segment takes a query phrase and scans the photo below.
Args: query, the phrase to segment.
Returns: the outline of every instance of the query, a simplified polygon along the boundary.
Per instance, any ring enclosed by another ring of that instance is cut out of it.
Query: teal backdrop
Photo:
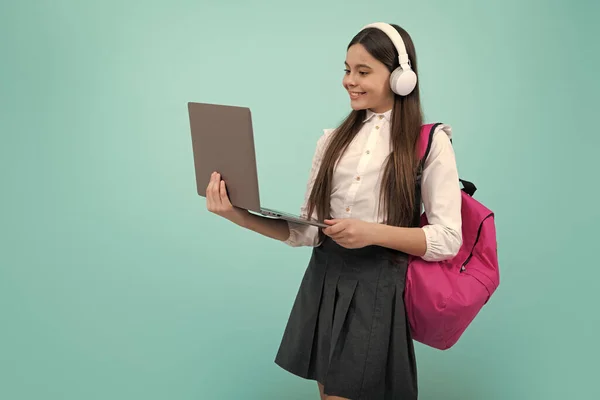
[[[444,352],[416,344],[422,400],[518,400],[598,399],[600,313],[598,309],[598,183],[598,69],[599,6],[593,1],[365,1],[163,1],[2,0],[0,7],[0,322],[0,398],[8,400],[319,399],[315,384],[283,372],[273,360],[311,249],[292,248],[238,227],[207,212],[204,199],[196,194],[187,105],[188,100],[249,106],[253,111],[261,195],[264,205],[296,212],[300,207],[316,141],[324,128],[334,128],[350,109],[342,83],[346,44],[363,25],[376,21],[396,22],[408,30],[416,43],[426,121],[450,123],[461,176],[478,184],[477,198],[496,212],[501,273],[501,286],[455,347]]]

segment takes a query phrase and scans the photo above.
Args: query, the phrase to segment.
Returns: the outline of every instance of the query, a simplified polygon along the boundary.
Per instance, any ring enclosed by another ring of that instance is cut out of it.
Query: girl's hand
[[[231,203],[227,194],[225,182],[221,178],[220,174],[216,172],[213,172],[209,183],[206,190],[206,199],[208,211],[227,219],[239,225],[243,225],[248,211],[234,206]]]
[[[323,228],[323,232],[341,246],[351,249],[361,248],[373,244],[373,236],[372,232],[373,224],[368,222],[355,219],[332,219],[323,221],[330,227]]]

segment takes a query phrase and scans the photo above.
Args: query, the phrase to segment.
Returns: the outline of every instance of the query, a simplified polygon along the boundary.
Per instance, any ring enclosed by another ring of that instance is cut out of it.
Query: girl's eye
[[[369,74],[369,72],[363,71],[359,71],[359,73],[361,76],[365,76]],[[346,75],[350,73],[350,70],[348,69],[344,69],[344,71]]]

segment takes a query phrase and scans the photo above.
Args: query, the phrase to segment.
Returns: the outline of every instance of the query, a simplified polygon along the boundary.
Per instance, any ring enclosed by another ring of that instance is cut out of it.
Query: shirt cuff
[[[431,262],[448,260],[456,256],[462,244],[462,233],[450,228],[440,225],[426,225],[422,227],[424,231],[426,239],[426,252],[422,259]]]
[[[291,221],[287,221],[290,234],[287,240],[282,242],[291,247],[309,246],[316,247],[320,245],[318,228],[316,226],[297,223]]]
[[[290,233],[288,239],[283,242],[284,243],[289,246],[294,247],[298,247],[298,235],[299,237],[298,226],[299,224],[288,221],[287,220],[289,232]]]

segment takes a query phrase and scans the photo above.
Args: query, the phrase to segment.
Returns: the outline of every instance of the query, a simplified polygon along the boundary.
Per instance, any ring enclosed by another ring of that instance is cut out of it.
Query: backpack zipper
[[[479,240],[484,221],[487,219],[492,216],[493,216],[493,213],[491,213],[485,217],[482,221],[478,229],[478,230],[475,241],[473,245],[473,248],[469,255],[463,264],[461,265],[460,272],[462,272],[466,270],[466,265],[468,264],[472,257],[474,250],[475,247]]]

